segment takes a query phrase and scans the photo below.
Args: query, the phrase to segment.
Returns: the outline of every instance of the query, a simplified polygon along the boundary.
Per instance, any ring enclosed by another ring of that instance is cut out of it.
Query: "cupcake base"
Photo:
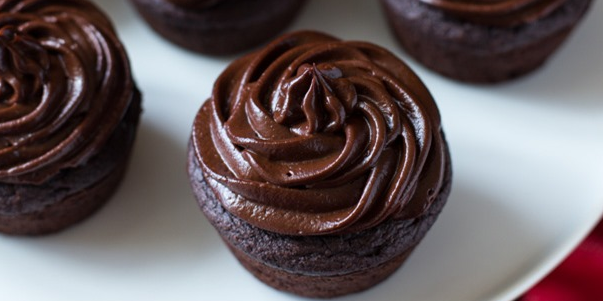
[[[131,0],[139,13],[154,30],[168,40],[186,49],[201,53],[213,55],[229,55],[249,49],[272,38],[289,25],[299,12],[306,0],[224,0],[213,6],[201,9],[190,9],[177,6],[166,0]]]
[[[79,167],[64,170],[46,182],[39,185],[27,184],[14,184],[4,183],[0,184],[0,233],[12,235],[43,235],[60,231],[87,218],[104,205],[117,189],[125,173],[134,140],[139,119],[141,95],[137,91],[124,118],[104,148],[86,164]]]
[[[592,0],[569,0],[552,14],[536,22],[513,27],[495,27],[469,23],[449,16],[418,1],[412,0],[381,0],[391,27],[404,50],[418,61],[427,67],[443,75],[457,80],[476,83],[496,83],[516,78],[531,72],[545,63],[564,41],[586,12]]]
[[[403,264],[414,249],[414,247],[393,258],[387,262],[377,266],[364,270],[342,275],[328,276],[318,276],[298,274],[265,265],[256,260],[245,253],[235,248],[226,241],[231,251],[243,266],[257,278],[263,282],[276,289],[306,297],[317,298],[331,298],[358,292],[363,291],[374,286],[386,279]]]
[[[331,298],[365,290],[381,282],[400,267],[432,226],[445,204],[450,191],[452,174],[449,158],[447,161],[444,182],[438,196],[427,212],[418,218],[405,220],[389,220],[376,227],[356,233],[337,235],[311,236],[291,236],[278,234],[255,227],[233,215],[224,209],[215,194],[218,184],[205,177],[194,154],[194,150],[189,146],[188,169],[192,187],[201,209],[242,265],[263,282],[277,289],[307,297],[324,298]]]

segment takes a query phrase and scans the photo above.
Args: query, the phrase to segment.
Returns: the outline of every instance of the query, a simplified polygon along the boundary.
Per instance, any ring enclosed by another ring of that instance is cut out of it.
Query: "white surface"
[[[437,223],[403,268],[378,287],[343,300],[509,301],[529,287],[556,265],[588,232],[603,211],[603,75],[603,4],[595,2],[588,18],[548,65],[532,75],[511,83],[493,87],[479,87],[461,84],[442,78],[410,61],[414,68],[434,94],[441,109],[445,128],[452,150],[455,175],[453,191],[448,204]],[[99,1],[115,21],[132,59],[135,76],[144,94],[144,113],[130,171],[117,196],[97,214],[82,224],[58,235],[33,239],[0,236],[0,300],[296,300],[300,298],[278,292],[260,283],[242,268],[230,254],[194,202],[185,171],[185,150],[194,114],[210,92],[213,82],[231,59],[215,59],[182,51],[158,38],[139,19],[124,0]],[[347,39],[367,40],[383,45],[405,58],[390,34],[377,1],[315,1],[310,3],[293,27],[319,29]]]

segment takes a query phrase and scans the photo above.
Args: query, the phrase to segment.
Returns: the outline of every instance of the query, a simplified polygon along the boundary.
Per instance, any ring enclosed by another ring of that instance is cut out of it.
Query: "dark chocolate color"
[[[105,204],[118,187],[125,173],[127,165],[136,134],[141,107],[141,99],[140,94],[136,93],[128,112],[107,143],[96,156],[92,158],[85,164],[75,168],[65,169],[46,182],[40,185],[0,183],[0,232],[13,235],[41,235],[57,232],[81,221],[92,214]]]
[[[267,266],[233,246],[227,242],[230,249],[243,266],[259,279],[271,286],[282,291],[289,292],[302,296],[314,298],[331,298],[365,290],[385,280],[403,264],[414,249],[414,247],[380,265],[356,272],[344,275],[324,276],[318,276],[293,273],[276,268]]]
[[[386,49],[368,42],[344,41],[320,32],[302,31],[284,35],[260,50],[234,61],[217,79],[210,99],[201,107],[194,121],[189,148],[188,169],[191,184],[202,210],[243,265],[262,281],[278,289],[310,297],[334,297],[367,289],[385,279],[398,268],[430,228],[447,200],[451,182],[451,167],[449,151],[442,131],[439,111],[428,89],[407,65]]]
[[[391,219],[376,227],[357,233],[338,235],[310,236],[297,236],[281,235],[255,227],[226,211],[208,184],[191,147],[189,147],[188,169],[194,193],[202,210],[235,255],[248,270],[261,280],[277,289],[310,297],[329,298],[360,291],[371,287],[385,279],[401,265],[431,227],[444,206],[450,192],[452,174],[449,156],[446,165],[444,182],[434,202],[425,214],[417,218],[405,220],[397,220]]]
[[[522,24],[529,23],[542,18],[554,11],[568,0],[491,0],[487,1],[479,0],[418,0],[424,3],[446,12],[448,14],[468,21],[487,25],[504,26],[514,26]]]
[[[25,0],[21,1],[0,1],[0,232],[11,234],[45,234],[61,230],[91,214],[113,193],[124,173],[138,122],[141,98],[131,75],[128,57],[108,17],[88,0]]]
[[[103,147],[123,118],[133,98],[134,83],[131,77],[128,58],[109,20],[95,5],[86,0],[29,0],[25,1],[4,1],[0,3],[0,182],[22,184],[41,184],[65,168],[75,167],[83,164]]]
[[[261,50],[234,61],[216,81],[211,98],[203,105],[195,120],[191,141],[204,173],[222,204],[229,212],[262,229],[286,235],[316,235],[352,233],[373,227],[390,218],[408,219],[420,215],[429,207],[442,183],[444,166],[444,152],[439,112],[432,96],[412,70],[389,51],[371,43],[341,40],[325,34],[311,31],[302,31],[283,35]]]
[[[213,55],[228,55],[247,50],[268,40],[286,28],[295,18],[304,4],[306,0],[231,0],[213,1],[211,6],[192,8],[188,5],[174,4],[180,1],[158,0],[131,0],[140,14],[155,31],[168,40],[184,48],[201,53]]]
[[[381,0],[392,29],[405,51],[427,67],[445,76],[462,81],[478,83],[494,83],[513,79],[528,73],[543,65],[565,40],[572,30],[581,19],[589,7],[591,0],[568,0],[554,11],[544,17],[525,24],[510,27],[486,25],[467,21],[416,0]]]

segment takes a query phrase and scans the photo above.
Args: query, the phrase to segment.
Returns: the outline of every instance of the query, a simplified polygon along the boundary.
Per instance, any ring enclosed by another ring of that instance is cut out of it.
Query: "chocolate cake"
[[[386,50],[371,43],[343,41],[319,32],[302,31],[280,37],[263,49],[234,61],[216,81],[212,95],[201,108],[194,122],[189,149],[188,170],[193,190],[202,210],[243,266],[264,282],[278,289],[309,297],[328,298],[365,290],[384,280],[402,264],[431,227],[447,200],[451,183],[451,166],[448,148],[442,131],[439,112],[430,93],[417,76],[403,62]]]
[[[29,0],[25,1],[0,1],[0,232],[9,234],[36,235],[56,232],[84,219],[103,205],[116,189],[124,173],[134,138],[140,112],[141,97],[132,79],[127,56],[109,20],[96,6],[85,0],[64,0],[58,1]]]
[[[204,54],[217,55],[228,55],[247,50],[267,41],[282,31],[293,21],[305,2],[304,0],[154,0],[131,0],[140,14],[156,32],[168,40],[184,48]]]
[[[392,29],[405,51],[427,67],[445,76],[462,81],[478,83],[496,83],[516,78],[532,71],[543,65],[565,40],[582,18],[590,5],[591,0],[496,0],[488,1],[466,0],[381,0]]]

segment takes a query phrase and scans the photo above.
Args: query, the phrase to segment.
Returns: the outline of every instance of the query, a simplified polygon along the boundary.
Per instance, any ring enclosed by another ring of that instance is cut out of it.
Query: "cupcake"
[[[151,0],[131,0],[140,14],[155,31],[168,40],[186,49],[205,54],[216,55],[228,55],[247,50],[271,39],[291,23],[299,12],[306,0]]]
[[[424,236],[444,206],[450,190],[451,170],[448,148],[442,132],[439,113],[432,96],[420,80],[403,62],[386,50],[370,43],[342,41],[323,33],[304,31],[281,36],[265,48],[235,61],[217,79],[211,97],[204,103],[195,119],[189,148],[188,171],[194,193],[203,212],[244,267],[265,283],[277,289],[308,297],[330,298],[367,289],[384,280],[402,264]]]
[[[487,1],[465,0],[381,0],[392,28],[402,47],[412,56],[427,67],[443,75],[457,80],[476,83],[494,83],[513,79],[528,73],[543,65],[546,61],[564,41],[582,18],[590,5],[591,0],[493,0]]]
[[[116,189],[124,173],[135,135],[140,109],[140,95],[132,79],[127,56],[109,20],[96,6],[85,0],[64,0],[60,1],[29,0],[25,1],[0,1],[0,232],[17,235],[40,235],[59,231],[86,218],[105,203]]]

